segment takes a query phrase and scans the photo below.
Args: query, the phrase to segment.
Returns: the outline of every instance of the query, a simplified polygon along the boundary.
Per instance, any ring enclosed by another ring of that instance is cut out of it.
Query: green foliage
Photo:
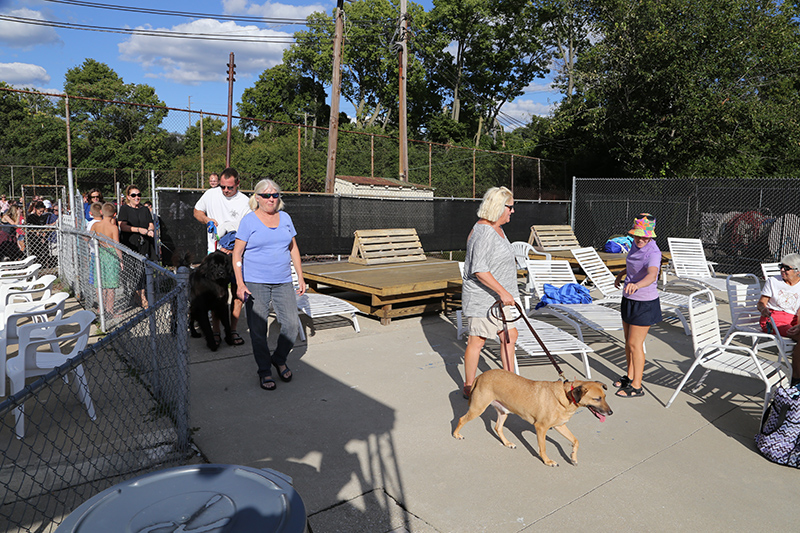
[[[639,177],[709,175],[767,175],[788,173],[795,169],[800,139],[798,122],[797,20],[793,5],[767,0],[717,0],[702,2],[686,0],[645,0],[634,3],[618,0],[594,4],[591,15],[603,38],[578,61],[577,102],[558,110],[555,120],[556,137],[581,139],[577,146],[590,157],[607,152],[625,174]]]
[[[164,168],[169,165],[165,148],[168,133],[160,126],[168,110],[149,106],[164,106],[151,86],[139,84],[126,84],[109,66],[88,58],[82,65],[68,70],[65,77],[64,89],[67,94],[74,97],[85,97],[93,99],[70,98],[71,127],[73,138],[73,162],[75,166],[109,168]],[[111,100],[144,105],[138,107],[110,102]]]
[[[0,91],[0,162],[11,165],[64,166],[66,162],[66,127],[57,107],[50,99],[41,95]],[[0,82],[0,87],[9,87],[6,83]]]

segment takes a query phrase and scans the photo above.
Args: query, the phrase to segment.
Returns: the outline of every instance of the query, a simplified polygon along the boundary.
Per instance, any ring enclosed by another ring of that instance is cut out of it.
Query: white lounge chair
[[[535,329],[540,338],[552,355],[579,354],[584,364],[586,379],[591,379],[591,374],[588,353],[595,351],[583,342],[579,326],[570,320],[581,338],[576,338],[565,331],[551,324],[538,320],[529,318],[528,320]],[[516,348],[523,350],[530,358],[546,356],[546,353],[522,319],[512,323],[517,328],[518,334]],[[466,335],[466,326],[463,322],[462,311],[456,311],[457,328],[457,337],[460,338]],[[515,373],[519,374],[519,364],[515,355]],[[513,315],[507,318],[511,319],[516,318],[518,313],[515,309]],[[499,342],[499,338],[495,337],[494,339]]]
[[[761,263],[761,267],[764,279],[766,280],[770,277],[780,276],[780,266],[779,268],[780,263],[777,262],[773,263]]]
[[[36,255],[31,255],[22,260],[12,261],[4,261],[0,262],[0,270],[19,270],[24,269],[34,263],[36,259]]]
[[[597,303],[587,303],[585,304],[549,304],[530,313],[541,313],[550,314],[562,319],[568,317],[597,331],[602,332],[623,330],[621,316],[619,311]],[[539,299],[544,295],[544,285],[549,284],[560,287],[567,283],[577,283],[570,264],[566,260],[544,261],[529,260],[528,266],[534,292]]]
[[[693,347],[695,359],[666,405],[668,409],[696,367],[701,366],[708,370],[693,389],[693,393],[701,387],[709,371],[713,370],[760,380],[766,384],[762,416],[771,398],[773,387],[791,375],[791,369],[785,357],[779,352],[779,361],[770,361],[757,356],[755,350],[747,346],[729,344],[740,337],[749,338],[751,345],[757,345],[756,336],[769,340],[772,336],[762,333],[750,333],[735,331],[723,342],[721,338],[717,310],[717,305],[713,292],[707,289],[690,294],[689,314],[692,331]]]
[[[356,307],[342,299],[329,295],[307,292],[301,296],[297,296],[297,304],[298,310],[313,320],[319,318],[334,316],[342,316],[351,320],[356,333],[361,333],[357,319],[356,313],[360,312]],[[293,284],[297,284],[298,281],[296,272],[292,264],[292,270]],[[305,341],[306,337],[301,322],[299,332],[301,339]]]
[[[525,309],[529,308],[529,303],[532,290],[530,278],[527,272],[527,262],[531,254],[535,255],[542,256],[547,260],[552,260],[551,254],[537,251],[532,245],[527,242],[521,241],[516,241],[511,243],[514,252],[517,269],[526,271],[526,281],[522,294]]]
[[[670,264],[677,279],[669,282],[665,287],[675,284],[687,284],[701,289],[708,288],[724,292],[726,288],[726,280],[716,277],[713,267],[706,258],[701,239],[674,238],[670,237],[668,241],[671,257]]]
[[[616,276],[611,272],[594,249],[589,247],[570,250],[588,278],[603,295],[603,299],[595,302],[600,304],[609,303],[620,303],[622,298],[622,290],[615,287]],[[676,316],[683,326],[686,335],[690,334],[689,324],[684,314],[688,308],[688,295],[673,293],[658,290],[659,300],[662,312],[668,313]]]

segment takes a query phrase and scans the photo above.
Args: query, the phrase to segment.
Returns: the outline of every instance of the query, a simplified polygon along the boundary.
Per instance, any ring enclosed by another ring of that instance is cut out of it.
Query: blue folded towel
[[[543,287],[544,294],[541,299],[540,303],[536,304],[536,310],[550,303],[572,304],[581,303],[590,303],[593,301],[589,290],[584,286],[574,283],[569,283],[559,287],[549,284],[544,284]]]

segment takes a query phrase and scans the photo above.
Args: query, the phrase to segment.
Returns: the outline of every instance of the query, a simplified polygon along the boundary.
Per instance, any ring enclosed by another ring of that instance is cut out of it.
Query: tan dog
[[[602,423],[612,412],[605,398],[605,385],[595,381],[551,382],[530,380],[504,370],[494,369],[481,374],[476,380],[471,390],[468,412],[460,418],[452,435],[457,439],[464,438],[459,432],[464,424],[481,415],[490,404],[498,411],[498,418],[494,430],[504,445],[512,449],[517,447],[505,438],[502,427],[510,411],[534,425],[536,431],[540,457],[547,466],[559,466],[547,456],[545,451],[546,433],[552,427],[572,443],[571,463],[577,464],[578,441],[565,425],[579,407],[587,407]]]

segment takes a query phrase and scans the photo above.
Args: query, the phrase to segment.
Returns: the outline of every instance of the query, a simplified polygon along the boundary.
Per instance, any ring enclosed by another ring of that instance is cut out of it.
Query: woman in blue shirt
[[[290,216],[282,211],[285,205],[280,197],[280,188],[273,180],[265,179],[256,184],[255,191],[249,201],[252,212],[247,214],[240,222],[233,251],[234,271],[238,288],[237,297],[244,301],[251,340],[257,365],[260,385],[263,390],[275,390],[276,384],[271,375],[271,366],[275,366],[282,381],[289,382],[293,374],[285,363],[298,335],[298,317],[296,297],[305,293],[306,287],[303,277],[299,250],[295,239],[296,231]],[[280,326],[280,335],[275,349],[271,354],[267,342],[267,328],[271,303]],[[298,289],[294,288],[291,269],[293,263],[298,277]]]

